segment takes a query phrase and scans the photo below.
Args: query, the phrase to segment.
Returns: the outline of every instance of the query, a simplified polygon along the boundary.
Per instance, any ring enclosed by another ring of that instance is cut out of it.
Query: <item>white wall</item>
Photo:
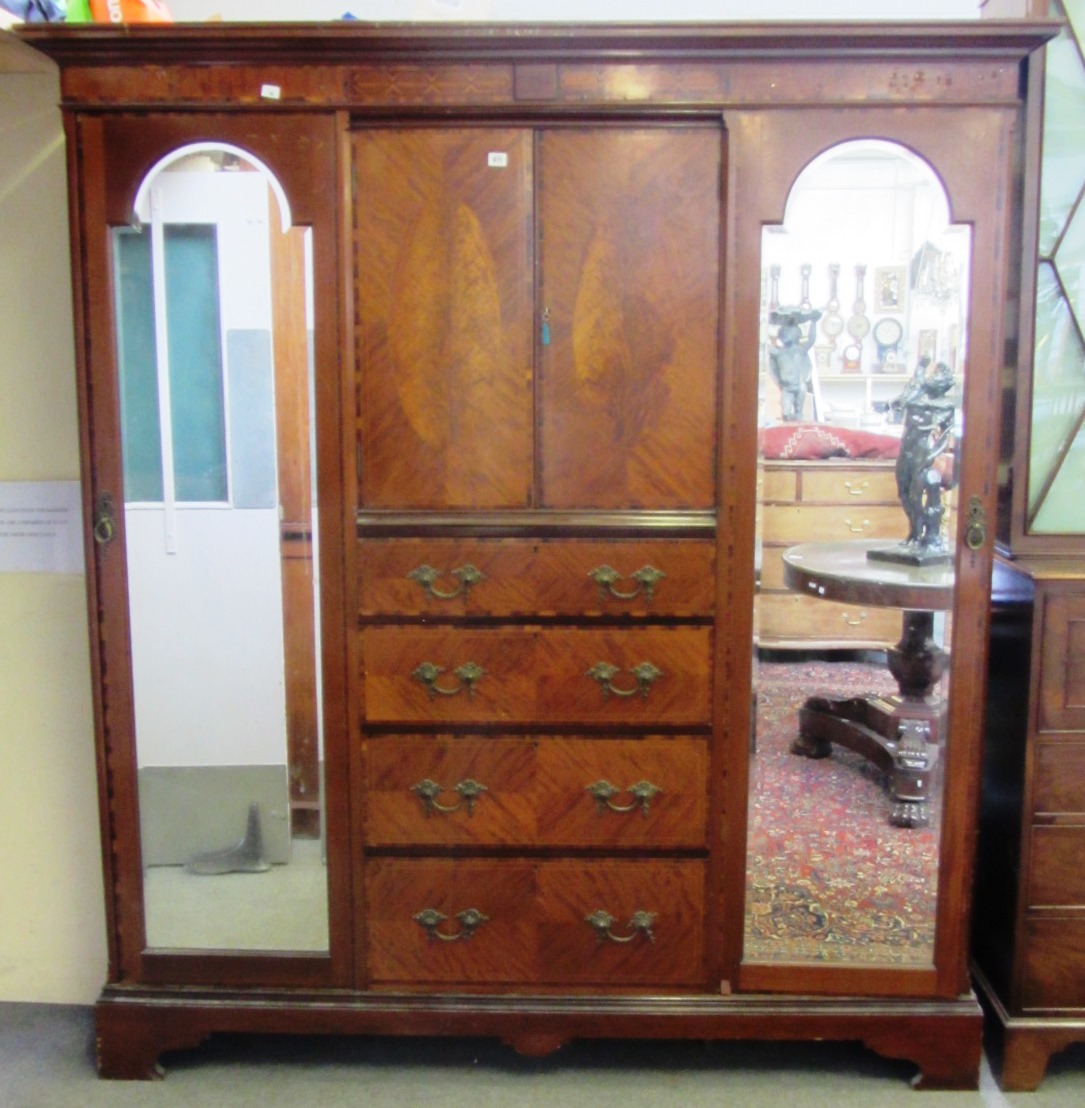
[[[81,577],[0,574],[0,983],[0,1000],[91,1003],[105,975],[106,957],[83,585]],[[55,75],[0,74],[0,412],[0,481],[74,479],[78,474],[74,365],[69,298],[64,160]],[[616,20],[706,19],[839,18],[968,18],[978,14],[978,0],[822,0],[545,0],[242,0],[170,0],[177,20],[201,20],[215,14],[238,20],[334,19],[348,9],[364,19]]]
[[[80,575],[0,574],[0,1000],[90,1002],[105,976],[106,956],[84,582]],[[74,480],[79,470],[68,254],[64,151],[55,74],[0,74],[0,481]]]

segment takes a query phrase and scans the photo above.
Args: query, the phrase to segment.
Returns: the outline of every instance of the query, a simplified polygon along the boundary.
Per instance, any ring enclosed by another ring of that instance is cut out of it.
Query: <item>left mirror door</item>
[[[311,259],[308,229],[291,226],[287,198],[270,172],[235,147],[202,145],[180,149],[158,163],[143,182],[136,200],[137,225],[111,231],[124,486],[123,497],[146,946],[151,949],[326,951],[329,943],[322,795],[323,740],[319,688],[319,585],[312,422]]]

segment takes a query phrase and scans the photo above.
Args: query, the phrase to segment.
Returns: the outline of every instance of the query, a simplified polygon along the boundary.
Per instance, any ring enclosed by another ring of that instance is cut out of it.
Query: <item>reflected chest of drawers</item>
[[[786,590],[781,555],[789,546],[805,542],[871,538],[902,539],[907,533],[907,520],[899,500],[894,461],[847,459],[822,461],[764,460],[762,469],[761,564],[759,602],[759,644],[764,647],[874,647],[897,641],[900,630],[899,613],[885,609],[816,599]]]

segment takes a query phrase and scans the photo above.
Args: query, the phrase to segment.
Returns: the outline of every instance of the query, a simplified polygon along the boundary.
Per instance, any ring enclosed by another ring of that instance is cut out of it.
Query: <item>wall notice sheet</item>
[[[37,572],[79,575],[84,571],[80,485],[74,481],[47,482],[0,482],[0,572]]]

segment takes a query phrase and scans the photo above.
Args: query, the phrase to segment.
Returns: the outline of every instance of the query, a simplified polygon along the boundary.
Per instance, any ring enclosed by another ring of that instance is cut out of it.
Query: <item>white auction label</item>
[[[80,485],[74,481],[49,482],[0,482],[0,572],[35,572],[78,574],[84,571]]]

